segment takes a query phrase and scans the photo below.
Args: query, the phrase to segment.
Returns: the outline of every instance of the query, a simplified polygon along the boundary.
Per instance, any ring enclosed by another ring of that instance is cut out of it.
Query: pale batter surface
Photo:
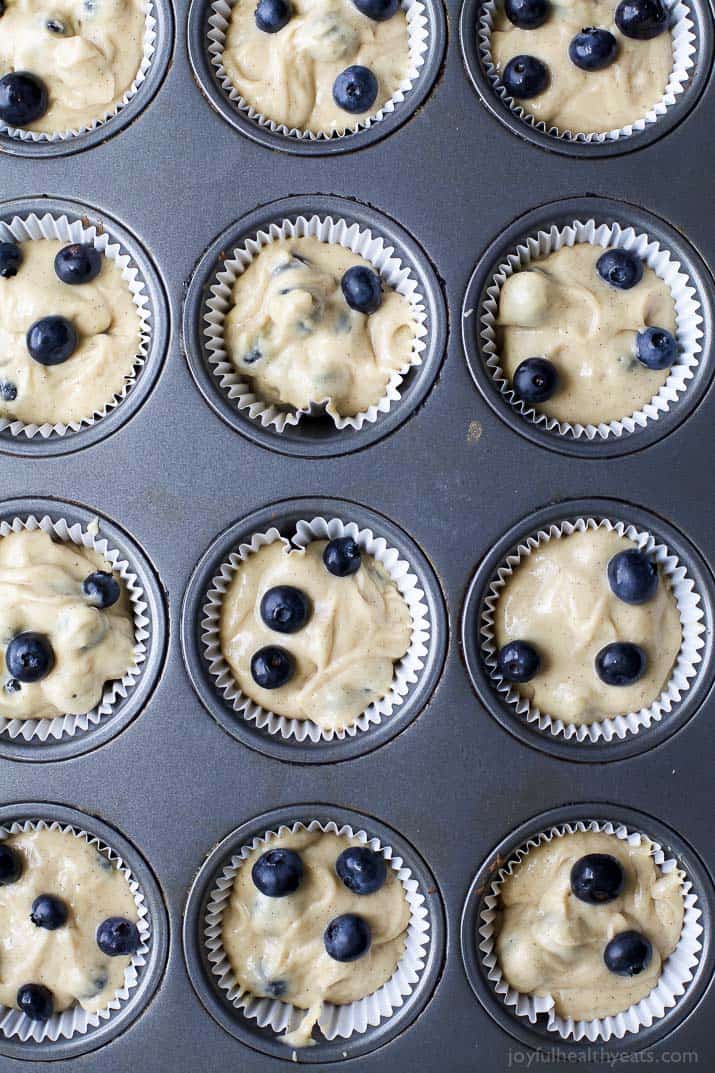
[[[16,276],[0,279],[0,381],[13,384],[17,391],[16,400],[8,401],[0,397],[0,415],[9,419],[38,424],[78,422],[104,407],[131,379],[140,345],[140,318],[129,289],[116,263],[103,255],[100,273],[93,281],[79,285],[65,284],[57,276],[54,269],[54,255],[68,243],[40,238],[20,243],[23,261]],[[49,315],[61,315],[72,323],[78,336],[78,347],[64,363],[52,366],[41,365],[31,357],[26,344],[26,332],[38,320]]]
[[[501,886],[496,951],[500,967],[508,983],[520,993],[553,997],[557,1016],[589,1020],[618,1014],[648,995],[660,978],[663,963],[678,944],[685,912],[678,869],[663,875],[650,856],[650,845],[644,838],[637,847],[613,835],[596,832],[577,832],[558,837],[531,849]],[[579,858],[592,853],[608,854],[620,861],[626,881],[619,897],[597,906],[580,900],[570,891],[570,870]],[[650,963],[640,974],[629,977],[611,973],[602,959],[606,945],[616,934],[632,929],[646,936],[654,948]]]
[[[371,703],[385,696],[393,685],[394,663],[404,656],[410,644],[411,618],[407,604],[379,562],[363,552],[359,571],[347,577],[335,577],[325,567],[321,558],[327,542],[316,540],[303,549],[286,550],[282,542],[274,542],[249,555],[239,567],[223,600],[221,620],[221,649],[242,692],[266,709],[290,718],[310,719],[326,730],[349,727]],[[260,616],[261,599],[267,590],[281,585],[295,586],[309,597],[313,610],[309,621],[298,633],[281,634],[267,627]],[[251,675],[250,664],[256,650],[274,644],[289,650],[296,662],[296,673],[284,686],[268,690],[259,687]]]
[[[520,362],[530,357],[545,357],[555,365],[559,380],[555,393],[546,402],[534,405],[536,410],[559,421],[593,425],[621,419],[644,407],[664,385],[671,370],[650,370],[634,357],[635,335],[647,327],[660,327],[676,335],[675,305],[667,284],[645,265],[642,280],[629,290],[620,290],[604,281],[595,267],[604,249],[584,242],[572,247],[565,246],[508,277],[500,292],[497,325],[497,343],[501,366],[511,381]]]
[[[0,691],[0,717],[8,719],[47,718],[88,712],[99,703],[106,682],[122,677],[134,662],[135,637],[129,599],[119,576],[114,575],[121,588],[120,599],[113,605],[103,610],[89,603],[81,588],[82,580],[95,571],[111,572],[111,566],[97,553],[71,543],[55,542],[43,530],[12,533],[0,539],[0,664],[2,671],[2,687]],[[55,657],[54,668],[38,682],[16,683],[5,664],[5,652],[10,641],[18,634],[36,631],[49,638]],[[8,688],[8,681],[15,682],[15,687]]]
[[[280,835],[259,846],[242,864],[235,878],[230,901],[223,918],[223,945],[239,984],[254,995],[271,996],[270,983],[282,982],[286,987],[281,999],[308,1012],[296,1031],[281,1038],[292,1046],[307,1046],[324,1002],[347,1004],[373,993],[391,977],[403,954],[410,912],[401,883],[388,863],[386,883],[371,895],[357,895],[349,891],[334,871],[337,858],[348,846],[364,844],[358,840],[326,833],[302,831]],[[302,882],[295,893],[277,899],[264,896],[254,885],[250,874],[254,863],[266,850],[280,847],[289,848],[299,853],[304,869]],[[346,913],[358,914],[368,922],[373,939],[367,953],[353,962],[337,962],[326,953],[322,936],[331,919]]]
[[[660,571],[656,595],[644,605],[629,605],[615,596],[608,585],[607,564],[617,552],[636,547],[632,541],[602,527],[549,540],[523,559],[505,585],[495,607],[495,631],[498,648],[517,638],[533,645],[541,655],[541,669],[531,681],[511,686],[546,714],[569,723],[582,724],[636,711],[653,703],[666,686],[681,645],[682,633],[678,609],[667,577]],[[618,641],[634,643],[643,648],[649,664],[641,679],[629,686],[610,686],[601,681],[594,667],[595,656],[605,645]]]
[[[395,93],[406,77],[409,69],[408,31],[405,13],[400,8],[393,17],[381,22],[366,17],[348,0],[291,0],[294,14],[286,26],[277,33],[264,33],[255,25],[255,0],[237,0],[232,10],[223,56],[223,67],[237,91],[261,115],[291,129],[330,134],[352,129],[362,120],[376,114]],[[337,76],[351,65],[366,66],[378,80],[378,96],[369,112],[353,115],[340,108],[333,99],[333,86]]]
[[[341,289],[341,278],[347,269],[356,265],[371,266],[362,258],[339,245],[306,237],[276,241],[266,246],[235,282],[233,290],[233,305],[226,318],[224,335],[229,356],[238,371],[250,379],[256,394],[268,402],[301,409],[327,401],[327,412],[350,417],[381,401],[393,372],[409,365],[416,328],[408,299],[383,284],[383,300],[377,311],[369,316],[349,308]]]
[[[28,125],[28,129],[46,133],[63,132],[84,127],[103,119],[115,109],[134,80],[142,61],[145,26],[145,8],[142,0],[61,0],[57,6],[44,0],[4,0],[5,11],[0,20],[0,77],[12,71],[29,71],[42,79],[48,89],[49,107],[44,115]],[[46,25],[48,19],[59,20],[65,32],[53,32]]]
[[[132,959],[127,956],[107,957],[96,943],[96,929],[107,917],[120,916],[136,923],[138,916],[135,902],[125,876],[107,859],[81,837],[58,830],[35,830],[9,836],[5,842],[19,852],[23,862],[23,872],[18,880],[0,888],[0,1005],[15,1007],[18,988],[28,983],[41,984],[53,992],[55,1013],[79,1003],[88,1013],[104,1008],[123,984],[125,971]],[[50,894],[60,898],[69,909],[67,923],[52,931],[34,925],[30,918],[33,901],[41,894]]]
[[[534,56],[546,64],[551,78],[544,92],[523,102],[524,111],[546,124],[575,133],[605,132],[629,125],[641,118],[663,97],[673,65],[672,37],[669,30],[650,40],[636,40],[623,35],[616,27],[614,17],[619,0],[551,0],[551,15],[541,27],[531,30],[521,29],[510,23],[501,4],[491,38],[491,51],[494,62],[500,73],[513,57],[526,54]],[[618,53],[612,65],[597,71],[583,71],[569,59],[569,46],[575,35],[588,26],[610,31],[618,42]]]

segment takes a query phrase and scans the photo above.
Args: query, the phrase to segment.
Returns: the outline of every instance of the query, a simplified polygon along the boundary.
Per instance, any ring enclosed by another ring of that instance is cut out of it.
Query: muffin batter
[[[653,370],[646,367],[634,356],[635,335],[647,326],[661,327],[674,335],[676,330],[674,302],[667,284],[645,265],[641,281],[628,290],[620,290],[603,281],[595,266],[604,248],[581,243],[571,247],[565,246],[508,277],[500,291],[497,325],[497,343],[501,367],[511,382],[518,364],[532,356],[546,357],[556,368],[560,380],[554,396],[536,407],[537,411],[562,422],[596,425],[629,416],[650,402],[666,382],[670,369]]]
[[[404,951],[410,911],[400,881],[388,863],[385,883],[374,894],[353,894],[335,874],[336,859],[349,846],[363,845],[359,840],[316,831],[301,831],[279,835],[254,850],[236,873],[231,898],[223,919],[223,945],[240,986],[255,995],[276,997],[276,991],[289,1004],[308,1011],[297,1030],[282,1037],[283,1042],[295,1047],[310,1045],[312,1028],[319,1018],[323,1003],[348,1004],[375,992],[392,976]],[[303,865],[303,878],[296,892],[283,897],[266,897],[254,885],[251,873],[254,862],[268,849],[283,847],[298,851]],[[345,913],[357,914],[367,921],[372,935],[368,952],[353,962],[340,962],[327,955],[322,938],[329,921]]]
[[[341,133],[379,111],[406,79],[409,67],[408,31],[405,13],[400,8],[393,17],[381,22],[366,17],[348,0],[292,0],[293,17],[278,33],[264,33],[255,25],[255,0],[238,0],[232,9],[222,60],[229,79],[245,101],[263,116],[286,128],[325,134]],[[333,98],[333,86],[337,76],[352,64],[368,67],[376,77],[378,84],[377,98],[367,113],[353,116],[338,106]]]
[[[145,28],[145,8],[142,0],[63,0],[56,6],[43,0],[4,0],[4,11],[0,23],[0,76],[12,71],[29,71],[39,77],[48,88],[49,106],[45,114],[28,125],[28,129],[46,133],[63,132],[81,128],[103,119],[113,112],[136,77],[142,59]]]
[[[560,1017],[589,1020],[618,1014],[647,996],[659,980],[664,962],[677,946],[685,916],[678,869],[663,875],[652,860],[649,843],[644,838],[637,847],[613,835],[596,832],[577,832],[554,838],[531,849],[501,886],[496,951],[500,967],[509,985],[522,993],[553,997],[555,1012]],[[621,895],[603,905],[588,904],[574,895],[570,885],[570,870],[578,859],[593,853],[607,854],[621,862],[625,880]],[[609,970],[604,962],[603,949],[616,934],[631,930],[641,933],[653,944],[650,964],[635,976],[623,976]]]
[[[242,692],[266,709],[290,718],[310,719],[326,730],[349,727],[371,703],[385,696],[393,685],[394,663],[404,656],[410,644],[411,618],[407,604],[379,562],[364,553],[360,569],[349,577],[337,577],[327,571],[321,557],[327,542],[318,540],[301,549],[286,550],[282,542],[274,542],[249,555],[238,569],[222,603],[220,639],[222,651]],[[304,628],[292,634],[278,634],[264,623],[259,610],[263,595],[273,587],[290,585],[298,588],[310,598],[313,613]],[[278,643],[289,651],[297,663],[294,676],[280,688],[262,689],[251,674],[251,660],[257,649]]]
[[[82,591],[82,581],[96,571],[112,572],[110,565],[97,553],[70,543],[55,542],[43,530],[14,532],[0,539],[0,664],[2,668],[0,695],[0,717],[11,719],[47,718],[88,712],[99,703],[106,682],[122,677],[134,662],[134,632],[129,600],[120,579],[114,575],[121,588],[119,600],[105,610],[93,605]],[[12,675],[6,663],[7,648],[14,637],[33,630],[48,638],[54,653],[54,667],[39,681],[19,683]]]
[[[97,927],[107,918],[117,916],[136,922],[138,918],[136,905],[125,876],[81,836],[58,830],[33,830],[9,836],[4,843],[19,852],[24,868],[19,880],[0,886],[0,1004],[15,1008],[18,989],[29,983],[44,985],[53,993],[55,1013],[78,1003],[88,1013],[104,1008],[123,984],[125,971],[132,959],[128,956],[106,956],[96,943]],[[41,894],[50,894],[61,899],[70,910],[66,923],[55,930],[37,927],[30,918],[34,900]]]
[[[500,74],[511,58],[524,54],[534,56],[547,66],[550,78],[546,89],[538,95],[523,101],[525,111],[547,125],[575,133],[605,132],[629,125],[641,118],[663,97],[673,65],[673,50],[671,32],[667,31],[649,40],[636,40],[621,33],[615,25],[614,16],[618,0],[552,0],[550,14],[545,23],[536,29],[521,29],[511,23],[500,4],[491,38],[492,58]],[[587,71],[579,68],[569,59],[569,46],[573,38],[585,27],[596,27],[608,31],[617,39],[618,51],[614,62],[604,69]]]
[[[257,395],[267,401],[301,409],[327,401],[327,412],[350,417],[379,402],[394,371],[405,368],[410,362],[415,330],[409,301],[397,292],[384,287],[382,303],[375,313],[368,315],[349,308],[341,289],[341,276],[353,265],[371,266],[364,259],[339,245],[306,237],[298,239],[285,239],[269,244],[237,279],[233,289],[233,306],[227,316],[224,333],[229,357],[239,372],[249,378]]]
[[[667,578],[661,571],[655,597],[640,605],[626,604],[611,591],[607,576],[608,561],[619,552],[637,545],[602,526],[547,541],[520,561],[501,594],[495,608],[495,634],[498,647],[516,638],[532,644],[542,656],[540,671],[529,682],[512,686],[543,713],[567,723],[580,724],[637,711],[652,704],[665,688],[681,645],[682,633],[678,609]],[[649,663],[643,676],[631,685],[615,687],[602,682],[593,666],[596,655],[604,646],[618,641],[634,643],[643,648]]]
[[[0,384],[11,384],[16,391],[16,397],[10,400],[0,389],[0,417],[34,424],[79,422],[104,407],[121,390],[132,376],[140,345],[140,319],[128,286],[115,262],[103,255],[100,274],[93,280],[81,285],[69,285],[58,278],[54,269],[54,257],[67,243],[53,240],[39,239],[19,243],[23,261],[16,276],[0,279]],[[64,363],[51,366],[40,364],[29,355],[26,338],[27,330],[42,317],[61,315],[71,322],[78,336],[78,347]],[[4,26],[4,18],[0,23],[0,37]]]

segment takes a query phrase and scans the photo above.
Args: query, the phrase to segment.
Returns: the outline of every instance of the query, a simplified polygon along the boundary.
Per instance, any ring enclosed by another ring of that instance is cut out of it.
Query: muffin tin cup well
[[[289,806],[255,818],[231,833],[212,852],[203,865],[190,892],[184,919],[184,951],[192,984],[206,1009],[230,1034],[259,1051],[286,1060],[320,1063],[361,1056],[375,1049],[405,1029],[428,1002],[441,972],[445,938],[443,908],[434,878],[414,848],[381,823],[353,811],[321,805]],[[272,836],[302,829],[323,831],[359,839],[384,856],[402,884],[410,910],[405,952],[389,981],[372,994],[345,1006],[324,1005],[314,1046],[298,1049],[287,1047],[278,1034],[293,1030],[307,1013],[288,1004],[240,991],[221,941],[223,913],[229,901],[235,875],[248,855]]]
[[[605,457],[641,449],[668,434],[694,409],[707,389],[713,372],[710,352],[713,312],[710,275],[694,250],[670,226],[637,208],[589,196],[541,207],[520,218],[497,239],[480,260],[468,284],[462,308],[462,338],[469,368],[480,391],[498,415],[517,431],[542,446],[587,457]],[[617,247],[632,250],[669,286],[674,305],[679,356],[662,389],[641,409],[620,419],[597,425],[561,422],[540,413],[517,397],[500,364],[496,334],[496,322],[501,288],[508,277],[564,246],[573,246],[582,243],[604,248]]]
[[[410,63],[407,77],[395,93],[374,116],[362,119],[344,132],[331,135],[290,128],[260,114],[236,90],[223,66],[223,56],[226,34],[235,0],[192,0],[189,12],[188,41],[190,63],[199,87],[211,105],[233,128],[267,147],[298,154],[328,154],[345,152],[371,144],[393,131],[409,118],[426,99],[438,74],[446,45],[446,21],[441,0],[400,0],[407,18]]]
[[[208,403],[234,428],[265,446],[296,455],[319,456],[341,454],[369,444],[396,428],[423,400],[433,384],[446,344],[446,311],[437,278],[423,251],[405,231],[373,210],[341,199],[318,196],[287,198],[262,208],[239,221],[212,244],[197,266],[186,296],[183,320],[183,341],[192,374]],[[392,374],[383,397],[365,411],[352,417],[329,416],[324,405],[305,410],[277,406],[260,399],[227,355],[223,332],[225,318],[231,307],[233,283],[267,244],[285,238],[309,236],[346,247],[371,262],[388,286],[402,294],[410,304],[416,328],[409,363]]]
[[[169,317],[165,294],[157,272],[147,254],[132,235],[110,217],[77,203],[53,198],[38,197],[0,204],[0,241],[53,240],[90,243],[118,266],[130,292],[140,319],[140,344],[130,378],[121,390],[100,409],[76,422],[38,425],[0,416],[0,451],[29,456],[65,454],[94,443],[108,435],[132,416],[147,398],[157,380],[168,344]]]
[[[125,875],[136,904],[141,945],[125,971],[124,984],[106,1007],[95,1013],[86,1013],[78,1003],[46,1022],[32,1021],[19,1010],[0,1006],[0,1054],[17,1059],[31,1061],[48,1061],[72,1057],[91,1051],[108,1042],[121,1032],[138,1016],[149,1001],[162,976],[168,948],[168,923],[158,886],[146,862],[126,839],[98,819],[64,806],[40,803],[30,803],[0,807],[0,841],[20,831],[49,829],[69,832],[85,840]]]
[[[712,880],[693,850],[671,830],[646,815],[631,810],[604,804],[557,808],[530,820],[504,839],[483,863],[469,889],[461,920],[461,951],[470,985],[489,1014],[508,1032],[531,1047],[548,1047],[560,1053],[560,1045],[579,1051],[594,1043],[619,1050],[650,1048],[683,1021],[702,998],[712,974],[712,946],[709,933],[713,910]],[[495,919],[501,885],[534,847],[574,831],[602,831],[638,845],[644,839],[651,844],[651,855],[661,873],[680,872],[685,914],[680,938],[675,950],[666,961],[657,984],[644,999],[615,1016],[587,1021],[576,1021],[555,1015],[552,998],[521,994],[510,987],[502,975],[495,951]]]
[[[510,530],[481,564],[468,590],[462,620],[462,641],[469,674],[481,700],[505,728],[528,744],[571,760],[603,762],[645,751],[677,730],[696,711],[712,685],[711,646],[713,615],[713,582],[707,568],[697,553],[674,529],[637,508],[603,499],[559,504],[536,513]],[[494,610],[503,589],[516,566],[547,541],[602,526],[615,531],[646,550],[668,578],[680,615],[683,638],[674,667],[659,697],[646,709],[585,724],[567,724],[541,712],[498,674],[494,633]]]
[[[13,127],[0,123],[0,152],[29,157],[53,157],[74,153],[100,144],[132,122],[150,102],[162,83],[169,67],[173,47],[174,27],[172,6],[163,0],[144,0],[145,22],[142,59],[136,76],[118,104],[87,125],[65,131],[48,133]]]
[[[646,115],[623,127],[596,133],[573,132],[548,125],[529,114],[528,109],[509,96],[491,56],[491,36],[500,0],[464,0],[460,17],[460,40],[463,60],[470,80],[489,110],[513,132],[539,146],[553,151],[590,158],[615,155],[646,146],[670,130],[686,116],[696,103],[710,75],[713,50],[712,20],[706,0],[667,0],[673,46],[673,65],[664,95],[649,110]]]
[[[338,500],[299,499],[275,504],[238,522],[212,544],[193,573],[182,608],[182,642],[185,661],[195,688],[211,714],[230,735],[274,757],[306,763],[329,762],[364,754],[397,734],[411,722],[428,701],[441,672],[447,640],[446,616],[438,583],[425,557],[400,529],[364,507]],[[397,663],[390,694],[369,706],[352,726],[342,731],[325,731],[310,720],[289,719],[264,710],[241,692],[220,649],[219,628],[222,599],[240,563],[263,545],[281,540],[288,546],[302,547],[317,539],[329,539],[348,534],[383,565],[405,600],[412,619],[411,641],[407,654]]]
[[[13,759],[40,761],[61,759],[83,753],[112,737],[127,725],[145,704],[156,683],[162,661],[166,637],[166,620],[162,597],[153,570],[138,547],[110,521],[83,507],[47,499],[12,500],[0,505],[0,539],[14,532],[43,530],[58,541],[94,550],[107,559],[124,584],[130,600],[135,636],[134,662],[122,678],[105,684],[99,704],[87,714],[36,719],[0,719],[0,755]]]

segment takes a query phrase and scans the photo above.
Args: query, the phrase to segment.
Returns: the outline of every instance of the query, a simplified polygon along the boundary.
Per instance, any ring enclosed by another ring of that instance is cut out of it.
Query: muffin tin
[[[349,823],[396,847],[425,884],[439,941],[418,1001],[357,1037],[296,1053],[298,1065],[339,1067],[350,1057],[369,1073],[416,1070],[496,1073],[529,1061],[533,1046],[545,1049],[540,1066],[561,1067],[549,1054],[576,1051],[585,1069],[604,1068],[586,1041],[565,1041],[519,1022],[494,999],[469,944],[481,889],[491,862],[549,824],[592,818],[618,821],[651,834],[683,862],[698,888],[705,932],[697,978],[677,1005],[650,1029],[609,1042],[610,1050],[697,1051],[702,1069],[715,1060],[705,1000],[712,991],[712,874],[715,864],[710,758],[715,747],[712,640],[715,507],[712,492],[713,419],[712,350],[715,226],[707,194],[715,157],[710,131],[712,15],[704,0],[690,0],[700,37],[693,82],[673,109],[641,136],[593,147],[538,137],[508,115],[486,87],[478,98],[462,64],[477,3],[435,2],[435,44],[426,63],[431,76],[390,116],[363,132],[325,143],[270,137],[224,113],[208,74],[201,25],[206,3],[159,0],[157,20],[167,28],[164,80],[144,82],[134,122],[133,102],[96,137],[32,147],[4,143],[1,215],[55,208],[103,227],[127,248],[150,285],[153,337],[161,342],[125,400],[96,426],[56,440],[0,436],[0,517],[57,512],[88,524],[97,513],[102,531],[140,574],[153,602],[152,669],[139,705],[110,717],[76,749],[0,745],[2,801],[8,815],[71,813],[124,856],[125,840],[154,880],[160,953],[152,986],[132,1014],[83,1039],[93,1073],[240,1068],[247,1073],[287,1068],[292,1054],[210,989],[198,916],[212,876],[232,848],[276,823],[315,818]],[[702,598],[706,627],[701,667],[681,706],[624,743],[574,745],[524,729],[498,702],[481,672],[470,617],[491,570],[520,536],[559,516],[600,512],[651,530],[682,559]],[[246,534],[318,516],[355,520],[396,547],[420,580],[434,628],[430,662],[386,723],[340,742],[312,745],[267,737],[220,703],[201,662],[200,597],[219,563]],[[662,240],[694,282],[702,310],[702,349],[696,375],[669,414],[626,437],[583,443],[541,434],[507,407],[487,379],[471,324],[489,271],[526,233],[590,217],[618,221]],[[216,265],[239,241],[272,221],[308,212],[342,216],[380,234],[414,272],[427,301],[428,357],[408,376],[401,401],[363,430],[337,430],[316,424],[277,435],[238,415],[217,389],[201,345],[201,313]],[[0,1053],[24,1073],[38,1073],[50,1058],[61,1073],[80,1068],[70,1041],[40,1049],[0,1036]]]

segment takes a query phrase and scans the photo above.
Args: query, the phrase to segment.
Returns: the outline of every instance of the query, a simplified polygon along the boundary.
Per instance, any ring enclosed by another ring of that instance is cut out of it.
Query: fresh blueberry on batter
[[[0,886],[10,885],[19,879],[23,870],[23,864],[21,855],[12,847],[0,841]]]
[[[607,572],[609,585],[614,595],[627,604],[636,605],[648,602],[655,596],[658,585],[658,571],[654,562],[644,553],[637,549],[627,549],[615,555],[608,563]]]
[[[399,0],[353,0],[355,7],[365,16],[375,21],[385,21],[394,16],[399,8]]]
[[[0,79],[0,120],[13,127],[24,127],[40,118],[46,113],[48,106],[48,91],[43,81],[31,72],[20,71],[8,73]]]
[[[370,69],[361,65],[352,65],[340,73],[335,80],[333,88],[333,97],[337,105],[345,111],[351,114],[358,114],[366,112],[374,105],[378,92],[378,82],[376,77]]]
[[[254,884],[261,893],[268,897],[276,898],[284,897],[293,893],[297,890],[303,877],[303,865],[299,854],[292,850],[284,848],[275,848],[267,851],[259,857],[253,865],[251,875]]]
[[[345,577],[356,573],[361,564],[361,553],[359,545],[352,537],[342,537],[330,541],[326,546],[323,552],[323,562],[329,572],[338,577]]]
[[[8,678],[4,684],[4,689],[7,694],[12,694],[20,691],[22,687],[20,682],[14,678]]]
[[[665,329],[657,327],[649,327],[637,333],[635,345],[636,357],[640,363],[652,370],[663,370],[669,368],[674,364],[677,354],[677,343],[672,334]]]
[[[551,7],[550,0],[505,0],[505,12],[510,22],[519,28],[527,30],[533,30],[544,24],[550,15]]]
[[[16,276],[22,263],[22,253],[20,247],[14,242],[9,241],[0,243],[0,277],[5,278],[10,278]]]
[[[113,605],[119,600],[121,591],[119,583],[110,572],[102,571],[96,571],[86,577],[82,583],[82,590],[89,603],[101,609],[105,609]]]
[[[16,999],[18,1008],[32,1020],[47,1021],[52,1017],[54,1010],[54,1000],[52,992],[42,985],[29,983],[22,986],[18,989]]]
[[[668,28],[668,12],[662,0],[621,0],[615,12],[615,21],[618,28],[625,36],[639,40],[647,40],[658,36]]]
[[[513,378],[513,386],[517,395],[525,401],[535,403],[543,403],[552,397],[558,386],[558,374],[554,365],[547,358],[533,357],[522,361],[515,371]]]
[[[68,918],[68,909],[65,903],[59,898],[50,894],[42,894],[34,899],[30,916],[32,923],[37,927],[53,931],[63,926]]]
[[[343,274],[341,281],[341,289],[348,306],[354,310],[368,315],[377,312],[382,302],[382,293],[380,277],[376,272],[364,265],[354,265]]]
[[[361,917],[354,914],[344,914],[331,920],[324,932],[324,943],[326,951],[330,957],[339,962],[351,962],[358,959],[367,953],[371,944],[371,932],[368,923]]]
[[[76,349],[78,341],[76,332],[71,322],[61,315],[51,315],[36,321],[29,329],[26,336],[27,347],[31,357],[40,364],[47,366],[52,366],[63,363],[69,359]]]
[[[344,850],[336,860],[336,873],[348,890],[357,895],[368,895],[374,893],[382,887],[386,879],[387,869],[384,857],[366,846],[353,846]]]
[[[102,256],[93,245],[86,243],[74,243],[61,248],[56,255],[54,262],[55,273],[62,282],[72,285],[78,285],[90,282],[99,275],[102,265]]]
[[[45,25],[46,29],[51,33],[58,36],[64,36],[67,32],[67,26],[62,20],[56,17],[51,17],[46,20]]]
[[[0,399],[7,402],[11,402],[16,399],[18,394],[16,385],[8,381],[0,381]]]
[[[139,933],[136,924],[124,917],[111,917],[104,920],[97,928],[96,937],[97,944],[100,950],[109,957],[126,956],[132,956],[138,950],[140,943]]]
[[[623,976],[636,976],[646,969],[652,958],[652,946],[649,940],[639,932],[632,930],[628,930],[615,935],[606,946],[604,953],[604,961],[608,969],[615,974]]]
[[[257,684],[264,689],[274,689],[282,687],[292,678],[295,671],[295,662],[293,656],[286,650],[277,646],[266,646],[257,651],[251,659],[251,674]]]
[[[622,866],[618,860],[610,854],[592,853],[578,859],[572,867],[570,874],[570,886],[573,893],[579,900],[591,904],[604,904],[617,898],[623,890],[625,879]]]
[[[503,678],[509,681],[524,683],[532,679],[539,672],[541,660],[537,650],[529,643],[519,640],[514,640],[503,646],[499,651],[497,661],[499,671]]]
[[[255,21],[259,30],[266,33],[277,33],[287,25],[291,18],[293,13],[290,3],[285,0],[260,0],[255,10]]]
[[[547,66],[540,60],[533,56],[523,54],[514,57],[505,65],[502,77],[503,84],[510,96],[519,99],[530,99],[542,93],[547,87],[549,80],[549,74]]]
[[[633,684],[641,678],[647,667],[647,658],[644,652],[638,645],[627,642],[614,642],[607,645],[598,652],[595,661],[596,673],[605,684],[613,686],[627,686]]]
[[[615,60],[618,50],[618,45],[615,37],[608,30],[592,27],[584,29],[573,38],[569,46],[569,56],[573,64],[584,71],[596,71],[606,68]]]
[[[260,605],[260,612],[263,622],[271,629],[281,633],[295,633],[305,626],[310,617],[311,611],[311,604],[309,598],[300,590],[291,586],[277,586],[267,591],[262,598]]]
[[[9,673],[19,681],[25,683],[37,682],[48,675],[54,666],[55,658],[51,643],[45,635],[32,631],[28,631],[17,635],[8,644],[5,654],[5,660]]]
[[[642,260],[633,252],[619,248],[607,250],[597,260],[597,270],[602,279],[607,283],[619,289],[626,290],[630,289],[641,281],[644,269]]]

